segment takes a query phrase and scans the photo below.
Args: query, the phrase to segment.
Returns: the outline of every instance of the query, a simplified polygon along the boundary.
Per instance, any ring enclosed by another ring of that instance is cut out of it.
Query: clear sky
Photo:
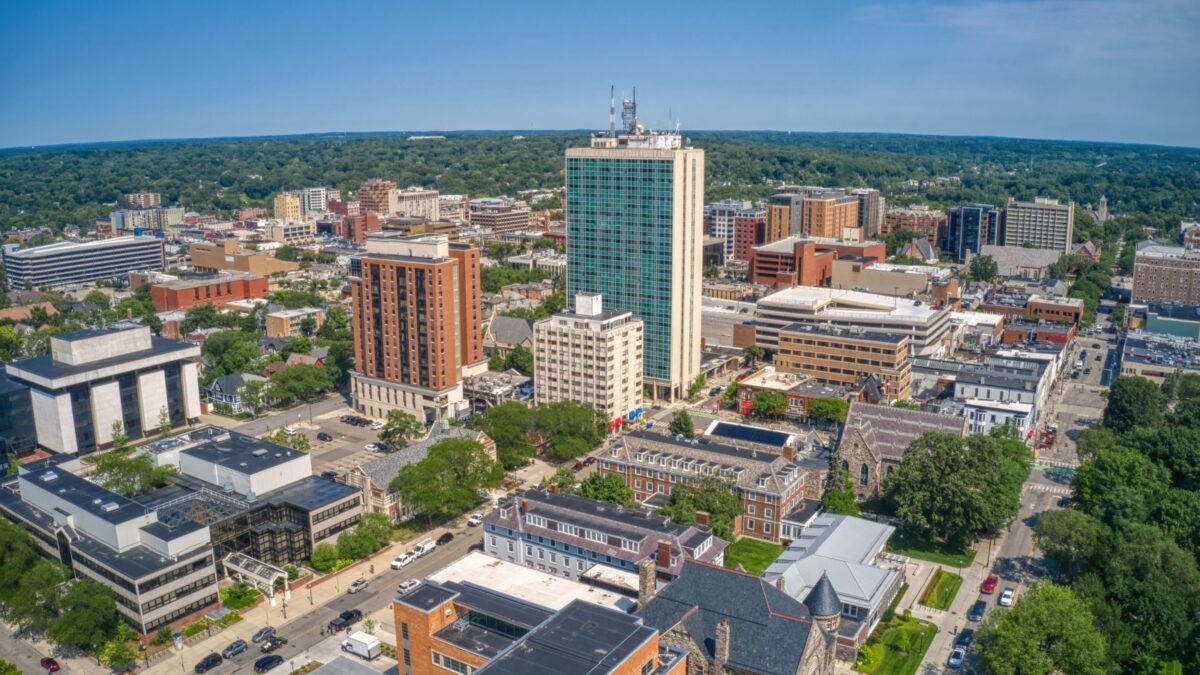
[[[689,129],[754,129],[899,132],[1121,141],[1200,146],[1200,0],[820,0],[709,2],[458,1],[156,0],[5,0],[0,3],[0,147],[92,141],[340,131],[605,128],[610,83],[627,92],[636,85],[643,120],[652,126],[667,127],[669,114]]]

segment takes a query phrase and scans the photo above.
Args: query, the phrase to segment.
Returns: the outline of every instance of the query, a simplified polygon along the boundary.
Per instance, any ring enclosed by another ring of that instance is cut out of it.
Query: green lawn
[[[962,577],[939,568],[929,581],[921,597],[920,604],[935,609],[948,610],[963,582]]]
[[[746,538],[741,538],[728,546],[725,552],[724,564],[728,568],[736,568],[740,563],[746,572],[757,575],[761,574],[769,565],[777,559],[784,549],[782,545]]]
[[[886,624],[881,623],[872,634],[860,652],[853,670],[874,675],[911,675],[915,674],[937,630],[936,626],[922,623],[909,615],[895,617]]]
[[[962,568],[969,567],[973,562],[976,551],[968,547],[960,547],[937,543],[932,541],[925,536],[897,530],[891,538],[888,544],[888,550],[892,553],[948,566]]]

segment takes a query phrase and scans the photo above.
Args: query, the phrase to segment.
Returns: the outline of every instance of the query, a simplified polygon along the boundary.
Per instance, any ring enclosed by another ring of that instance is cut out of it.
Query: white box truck
[[[423,556],[433,551],[436,547],[435,541],[432,539],[426,539],[414,545],[413,552],[418,557]]]
[[[366,660],[371,660],[378,656],[382,653],[382,647],[381,642],[378,638],[361,631],[352,634],[341,644],[342,651],[354,654]]]

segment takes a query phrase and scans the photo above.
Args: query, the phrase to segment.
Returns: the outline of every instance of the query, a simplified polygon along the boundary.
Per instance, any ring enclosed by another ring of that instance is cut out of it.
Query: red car
[[[981,592],[987,594],[995,593],[998,583],[998,579],[994,576],[988,576],[982,584],[981,588]]]
[[[49,657],[40,659],[40,663],[41,667],[48,672],[56,672],[60,670],[60,666],[56,660]]]

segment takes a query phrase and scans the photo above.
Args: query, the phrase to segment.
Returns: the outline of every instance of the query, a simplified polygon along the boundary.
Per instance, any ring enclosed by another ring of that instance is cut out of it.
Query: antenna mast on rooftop
[[[636,103],[636,86],[633,90],[633,95],[632,99],[627,99],[623,101],[621,120],[623,128],[628,132],[633,133],[636,131],[637,120]]]
[[[615,86],[610,84],[610,98],[609,121],[609,136],[615,138],[616,135],[615,130],[615,121],[616,117],[615,108]]]

